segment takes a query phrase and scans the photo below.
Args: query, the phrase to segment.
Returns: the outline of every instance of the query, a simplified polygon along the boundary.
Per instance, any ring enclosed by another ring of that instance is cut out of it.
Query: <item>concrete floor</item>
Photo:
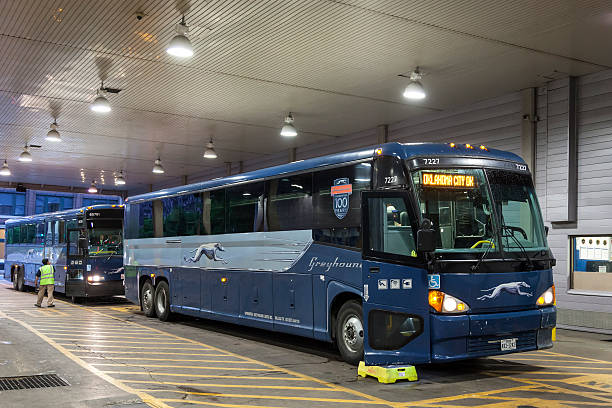
[[[7,281],[0,281],[0,377],[52,373],[56,373],[71,385],[63,387],[0,392],[0,407],[188,407],[198,406],[243,407],[338,407],[361,406],[424,407],[612,407],[612,336],[565,331],[559,331],[558,340],[552,350],[481,359],[451,364],[418,366],[419,382],[384,385],[371,378],[358,378],[356,368],[341,362],[338,354],[330,345],[302,338],[203,320],[183,317],[168,323],[144,317],[137,307],[120,300],[90,302],[84,305],[73,305],[59,300],[55,309],[36,309],[34,294],[14,292]]]

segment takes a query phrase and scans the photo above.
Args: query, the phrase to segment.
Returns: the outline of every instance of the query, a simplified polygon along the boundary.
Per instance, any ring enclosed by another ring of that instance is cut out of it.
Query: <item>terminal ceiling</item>
[[[462,1],[356,0],[129,1],[121,0],[3,0],[0,17],[0,159],[7,159],[13,173],[7,181],[84,187],[104,173],[106,188],[113,188],[112,172],[125,171],[128,189],[142,190],[145,186],[178,180],[184,175],[211,173],[224,167],[224,163],[251,160],[387,124],[545,83],[550,78],[595,72],[612,67],[612,56],[606,39],[612,38],[612,6],[609,1]],[[192,59],[180,60],[164,52],[183,13],[195,53]],[[408,81],[397,74],[407,74],[419,65],[428,97],[419,103],[405,100],[401,94]],[[121,89],[121,93],[107,95],[113,111],[103,117],[88,109],[102,80],[105,86]],[[293,111],[299,135],[291,139],[278,136],[285,114]],[[60,144],[44,141],[55,116],[63,140]],[[31,149],[33,163],[15,161],[26,143],[43,146]],[[210,137],[220,158],[208,161],[201,156]],[[159,154],[167,171],[161,175],[150,172]]]

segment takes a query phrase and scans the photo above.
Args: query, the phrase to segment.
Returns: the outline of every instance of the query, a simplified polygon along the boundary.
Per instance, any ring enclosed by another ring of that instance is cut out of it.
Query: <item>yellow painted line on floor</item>
[[[558,356],[571,357],[583,360],[587,360],[595,362],[604,363],[609,363],[609,361],[607,361],[591,358],[573,355],[546,351],[540,351],[543,353],[554,355]]]
[[[100,335],[97,331],[89,334],[62,333],[58,333],[46,331],[44,332],[48,334],[54,336],[65,336],[86,337],[90,337],[94,336],[97,338],[110,338],[131,339],[154,340],[159,340],[165,337],[169,337],[166,335],[157,335],[156,337],[138,336],[125,336],[120,334],[110,335]],[[179,343],[171,343],[174,344],[184,344],[184,341]],[[166,344],[171,344],[169,343],[163,343]],[[79,338],[75,340],[80,340]],[[138,341],[134,343],[139,343]]]
[[[150,355],[153,353],[149,351],[124,351],[102,350],[73,349],[72,352],[83,352],[87,353],[108,354],[145,354]],[[175,353],[169,352],[167,353],[155,351],[154,354],[157,355],[172,355],[195,356],[222,357],[229,356],[225,354],[191,353]],[[144,356],[143,359],[147,359]]]
[[[201,405],[215,406],[231,408],[281,408],[278,406],[270,406],[256,405],[234,404],[230,404],[215,402],[209,402],[192,400],[174,399],[162,399],[162,401],[167,402],[187,403]]]
[[[153,328],[148,327],[134,322],[129,322],[120,318],[97,311],[88,309],[92,313],[97,314],[101,316],[108,317],[121,322],[128,323],[160,333],[168,334],[178,339],[205,347],[215,351],[223,352],[246,361],[250,361],[272,369],[284,372],[289,375],[301,378],[303,380],[318,383],[326,386],[330,388],[337,389],[343,392],[364,398],[390,406],[397,406],[397,403],[389,401],[355,390],[337,385],[321,379],[296,372],[295,371],[280,367],[243,356],[209,345],[193,340],[182,337]],[[77,305],[73,305],[76,307],[85,308],[83,306]]]
[[[254,364],[254,363],[242,361],[215,360],[203,359],[173,359],[159,358],[137,357],[128,357],[114,356],[110,358],[106,357],[98,356],[83,356],[79,358],[97,359],[106,360],[110,359],[115,360],[127,360],[150,361],[161,361],[184,362],[197,362],[218,363],[241,364]],[[138,364],[139,368],[143,365]]]
[[[152,348],[152,346],[163,345],[167,344],[174,345],[187,345],[183,342],[171,342],[149,341],[130,341],[124,340],[119,336],[112,336],[118,340],[109,340],[94,338],[60,338],[55,340],[61,341],[76,341],[74,342],[83,341],[93,341],[97,343],[111,343],[134,344],[146,344],[150,346],[146,348]]]
[[[16,323],[33,333],[49,344],[65,356],[79,365],[89,371],[120,389],[128,393],[136,395],[144,402],[152,407],[159,408],[173,408],[159,399],[151,395],[141,391],[139,391],[105,374],[101,371],[92,366],[71,353],[53,340],[26,323],[12,317],[5,315],[3,317]],[[0,315],[4,314],[0,310]]]
[[[256,399],[290,400],[297,401],[325,402],[336,403],[368,404],[376,404],[380,405],[381,403],[374,402],[369,400],[356,400],[332,398],[310,397],[288,396],[269,395],[249,394],[233,394],[198,392],[175,390],[160,390],[162,389],[151,390],[143,389],[142,392],[166,392],[204,396],[212,396],[222,398],[233,398]],[[185,400],[189,402],[193,400]]]
[[[311,381],[305,379],[294,377],[282,377],[260,376],[236,376],[224,375],[202,374],[171,373],[143,371],[139,372],[129,371],[102,371],[103,373],[108,374],[130,375],[161,376],[183,377],[196,378],[219,378],[230,379],[253,380],[270,380],[293,381]]]
[[[148,368],[184,368],[188,369],[209,370],[216,370],[239,371],[272,371],[268,368],[253,368],[231,367],[222,367],[200,366],[167,365],[136,364],[132,364],[126,363],[122,364],[114,363],[91,363],[92,365],[99,366],[119,367]]]
[[[93,331],[97,334],[101,333],[106,334],[111,334],[115,335],[122,334],[127,334],[131,335],[138,334],[143,334],[149,336],[163,337],[168,335],[157,334],[155,333],[148,333],[144,330],[134,331],[127,331],[119,329],[113,330],[106,329],[104,330],[90,329],[82,327],[73,329],[66,329],[52,328],[42,327],[37,329],[43,331],[46,333],[61,333],[65,332],[74,333],[89,333]]]
[[[505,358],[498,361],[506,361],[510,362],[519,361],[526,361],[554,363],[562,362],[563,363],[589,364],[608,364],[612,365],[612,362],[585,361],[577,360],[552,359],[548,359],[542,358],[538,359],[524,358]]]
[[[85,344],[70,343],[66,344],[60,344],[63,346],[70,346],[75,347],[73,346],[86,347],[97,348],[106,347],[110,348],[143,349],[147,349],[151,351],[148,353],[153,353],[158,354],[157,349],[167,350],[192,350],[197,351],[208,350],[200,348],[176,347],[159,347],[154,350],[153,351],[151,346],[133,346],[115,345],[93,344]],[[60,340],[66,340],[65,338]]]
[[[543,363],[535,365],[536,369],[527,369],[526,367],[519,365],[508,365],[501,361],[497,363],[488,363],[483,365],[494,367],[505,367],[505,369],[509,371],[521,372],[542,371],[539,369],[546,368],[566,368],[571,370],[575,369],[588,370],[608,370],[612,371],[612,367],[595,367],[589,366],[561,365],[552,365]],[[595,361],[591,363],[596,364]]]
[[[464,399],[476,399],[491,395],[509,392],[524,391],[528,391],[538,387],[540,387],[535,385],[526,385],[520,386],[492,390],[480,392],[463,394],[452,396],[433,398],[399,404],[400,407],[420,406],[423,405],[435,404],[436,407],[438,403],[456,401]]]
[[[344,391],[328,388],[330,387],[318,387],[296,386],[272,385],[264,385],[258,384],[255,386],[251,384],[230,384],[222,383],[224,384],[208,383],[193,383],[191,382],[187,383],[163,381],[155,381],[147,380],[149,381],[138,380],[122,379],[121,381],[129,383],[160,385],[186,386],[193,387],[207,387],[214,388],[212,387],[223,388],[246,388],[251,389],[256,386],[259,389],[275,389],[292,390],[311,391],[334,392],[342,392]],[[149,390],[153,392],[157,390]]]

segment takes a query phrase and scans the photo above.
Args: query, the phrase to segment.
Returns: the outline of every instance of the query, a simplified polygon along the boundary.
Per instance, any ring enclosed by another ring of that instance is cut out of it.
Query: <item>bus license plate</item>
[[[516,338],[512,338],[508,339],[502,339],[501,342],[501,351],[506,351],[515,350],[516,348]]]

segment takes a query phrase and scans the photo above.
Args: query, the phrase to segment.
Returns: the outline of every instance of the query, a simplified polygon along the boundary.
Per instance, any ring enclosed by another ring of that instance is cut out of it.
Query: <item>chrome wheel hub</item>
[[[352,352],[359,352],[363,349],[364,333],[363,326],[361,321],[358,317],[354,316],[350,316],[345,322],[342,328],[342,333],[345,345]]]

